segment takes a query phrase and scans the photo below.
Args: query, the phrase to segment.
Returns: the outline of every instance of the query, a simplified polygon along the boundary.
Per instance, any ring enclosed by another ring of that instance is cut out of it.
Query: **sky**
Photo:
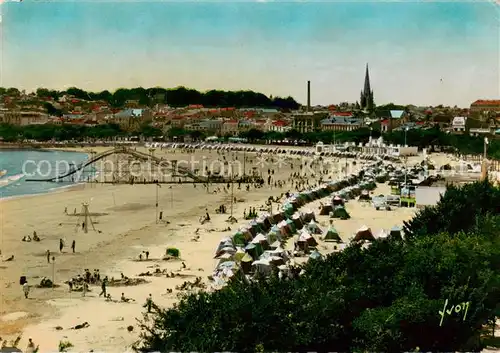
[[[261,0],[252,2],[232,1],[197,1],[193,2],[70,0],[55,1],[27,0],[16,2],[5,0],[2,5],[0,86],[30,90],[40,87],[62,89],[74,86],[91,91],[112,90],[122,87],[172,87],[183,86],[197,89],[252,90],[275,96],[291,96],[301,103],[306,104],[306,82],[311,80],[311,101],[313,105],[359,100],[367,62],[370,69],[371,82],[376,104],[455,105],[466,107],[476,99],[500,99],[500,6],[492,2],[433,2],[429,1],[367,2],[302,1],[288,2]]]

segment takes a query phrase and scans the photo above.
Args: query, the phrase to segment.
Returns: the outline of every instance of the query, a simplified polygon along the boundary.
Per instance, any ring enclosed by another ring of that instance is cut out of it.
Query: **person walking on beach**
[[[106,287],[107,277],[103,279],[101,286],[101,290],[102,290],[100,294],[99,293],[99,298],[103,294],[106,299]]]
[[[145,307],[147,308],[147,312],[150,313],[151,313],[152,306],[153,304],[152,296],[150,293],[148,297],[146,300],[146,302],[144,306]]]
[[[82,288],[82,296],[85,297],[88,289],[88,285],[87,281],[84,280]]]
[[[71,249],[72,247],[72,252],[75,253],[76,242],[74,239],[72,242]]]
[[[23,284],[23,291],[26,299],[28,299],[29,291],[30,293],[30,288],[27,281]]]
[[[60,242],[59,247],[61,253],[64,247],[64,244],[63,239],[60,239]]]
[[[50,263],[50,254],[51,256],[50,250],[47,250],[46,253],[47,259],[47,263]]]

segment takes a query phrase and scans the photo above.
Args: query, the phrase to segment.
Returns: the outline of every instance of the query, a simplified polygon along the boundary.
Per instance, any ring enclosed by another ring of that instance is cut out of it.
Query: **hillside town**
[[[127,99],[121,107],[113,107],[107,100],[85,99],[68,94],[64,94],[56,98],[43,95],[49,90],[41,89],[30,93],[12,88],[4,89],[0,97],[0,122],[17,126],[48,124],[61,125],[80,125],[90,127],[105,124],[117,124],[122,131],[134,132],[141,126],[148,125],[166,132],[173,129],[181,129],[189,133],[197,131],[197,135],[227,137],[239,135],[253,129],[268,132],[285,133],[292,130],[302,133],[324,131],[352,131],[364,127],[376,128],[383,133],[400,130],[423,129],[439,126],[440,130],[455,134],[467,133],[473,136],[492,136],[500,134],[500,100],[487,100],[479,98],[470,104],[469,108],[442,106],[424,106],[387,104],[376,106],[374,100],[374,93],[371,88],[369,71],[367,65],[364,85],[359,101],[352,103],[345,102],[323,106],[311,106],[311,82],[307,81],[307,104],[295,110],[272,107],[209,107],[198,104],[190,104],[182,107],[169,105],[166,94],[155,97],[147,102],[143,102],[139,99]]]

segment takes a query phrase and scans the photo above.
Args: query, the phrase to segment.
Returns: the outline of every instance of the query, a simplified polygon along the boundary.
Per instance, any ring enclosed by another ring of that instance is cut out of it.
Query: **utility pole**
[[[52,286],[53,290],[55,286],[55,258],[56,257],[52,256]]]

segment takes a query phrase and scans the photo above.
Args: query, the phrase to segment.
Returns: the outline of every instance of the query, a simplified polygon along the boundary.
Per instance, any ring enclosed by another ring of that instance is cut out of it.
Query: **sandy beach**
[[[215,249],[222,237],[232,235],[239,226],[248,223],[241,215],[251,206],[258,209],[271,196],[278,196],[287,191],[293,191],[289,185],[246,189],[234,187],[234,195],[238,201],[233,206],[237,224],[226,223],[229,214],[215,214],[214,209],[223,204],[230,209],[230,193],[222,191],[214,194],[213,189],[226,185],[212,185],[208,193],[202,185],[184,184],[163,185],[160,189],[155,184],[141,185],[84,184],[59,192],[0,201],[1,231],[0,247],[3,259],[15,254],[14,261],[0,263],[0,337],[11,340],[22,333],[20,348],[25,349],[29,336],[40,348],[40,352],[57,351],[59,341],[70,341],[74,346],[70,351],[89,351],[122,352],[128,350],[138,337],[137,318],[141,318],[144,311],[143,304],[150,293],[158,306],[171,306],[177,299],[176,286],[200,276],[207,283],[207,276],[211,275],[217,260],[213,259]],[[98,295],[101,288],[91,285],[91,292],[84,297],[78,292],[70,292],[64,282],[87,269],[100,269],[101,276],[119,278],[121,273],[134,278],[140,273],[159,269],[181,274],[175,278],[157,277],[144,277],[149,283],[124,287],[107,287],[113,299],[119,299],[122,293],[136,301],[131,303],[108,302]],[[356,230],[365,225],[376,231],[398,225],[412,217],[416,209],[398,208],[391,211],[377,211],[371,206],[354,200],[347,203],[346,208],[352,218],[348,220],[335,220],[334,225],[346,243]],[[97,232],[90,228],[87,234],[82,232],[78,217],[71,214],[81,210],[83,202],[89,202],[89,212],[102,214],[92,218]],[[38,284],[42,277],[54,278],[58,288],[33,288],[26,300],[18,280],[24,275],[31,286]],[[166,247],[177,247],[187,268],[181,269],[181,261],[162,261]],[[291,173],[290,166],[261,166],[275,171],[274,179],[286,181]],[[329,202],[326,198],[304,206],[315,212],[321,226],[326,229],[329,223],[328,216],[318,216],[320,202]],[[214,151],[196,151],[196,158],[216,159],[221,157]],[[156,194],[157,190],[164,222],[156,223]],[[41,237],[41,242],[22,242],[21,237],[31,235],[34,230]],[[389,194],[390,186],[380,184],[373,194]],[[211,221],[200,226],[199,218],[205,214],[205,209],[209,210]],[[172,151],[157,150],[154,155],[172,159]],[[141,251],[149,251],[149,261],[137,261]],[[90,326],[77,331],[69,328],[87,321]],[[47,263],[46,249],[55,257],[55,263]],[[320,251],[329,252],[331,247],[320,241]],[[184,155],[177,151],[175,159],[191,158],[192,154]],[[59,239],[63,239],[66,245],[62,253],[59,252]],[[76,240],[76,252],[72,253],[69,245]],[[191,241],[198,229],[199,241]],[[129,325],[135,326],[131,333],[126,329]],[[229,226],[232,231],[222,231]],[[298,171],[298,159],[294,171]],[[172,293],[167,293],[167,289],[173,289]]]

